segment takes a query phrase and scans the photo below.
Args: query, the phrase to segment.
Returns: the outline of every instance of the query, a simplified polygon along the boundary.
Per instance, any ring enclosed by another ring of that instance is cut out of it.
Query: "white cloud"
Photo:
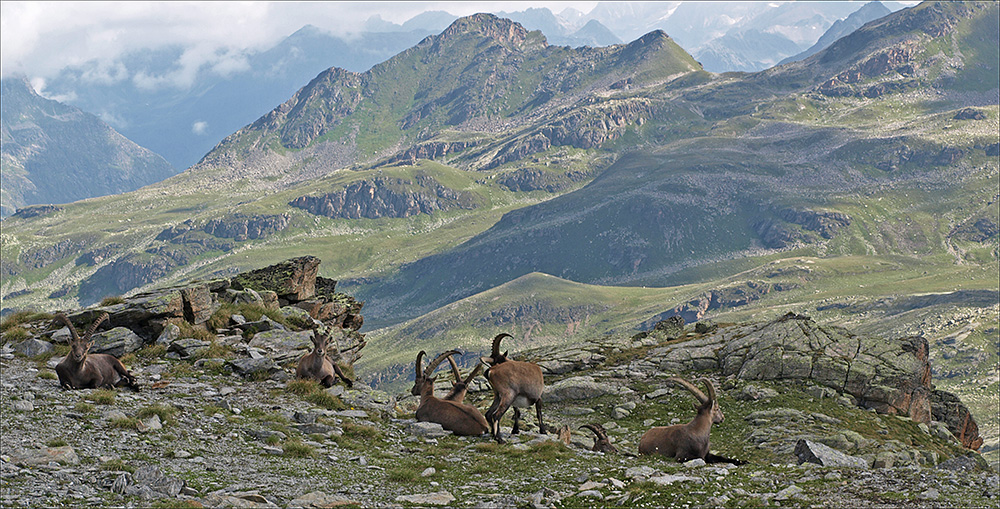
[[[570,7],[588,13],[598,2],[230,2],[167,2],[81,2],[15,1],[4,0],[0,6],[0,71],[5,76],[20,72],[32,78],[53,77],[68,66],[78,68],[82,79],[110,83],[128,79],[147,87],[185,87],[191,83],[199,70],[207,70],[224,75],[245,69],[247,53],[266,49],[305,25],[309,24],[346,37],[359,29],[369,17],[377,15],[398,25],[427,10],[441,10],[459,16],[482,12],[516,11],[534,7],[547,7],[555,13]],[[161,76],[130,74],[120,60],[124,54],[168,48],[183,47],[183,53],[171,71]]]
[[[196,135],[203,135],[207,133],[208,123],[203,121],[197,121],[192,124],[192,133]]]

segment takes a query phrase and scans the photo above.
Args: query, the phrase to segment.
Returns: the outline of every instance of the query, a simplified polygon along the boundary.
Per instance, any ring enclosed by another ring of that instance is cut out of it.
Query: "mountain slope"
[[[3,202],[0,217],[5,217],[26,205],[61,203],[130,191],[173,175],[175,171],[162,157],[130,141],[93,115],[64,104],[43,98],[36,93],[25,78],[2,79],[2,164],[3,180],[1,188]]]
[[[835,21],[813,46],[798,54],[779,61],[779,65],[803,59],[816,53],[827,47],[837,40],[853,32],[865,24],[888,15],[891,11],[880,2],[876,1],[864,5],[863,7],[852,13],[845,19]]]

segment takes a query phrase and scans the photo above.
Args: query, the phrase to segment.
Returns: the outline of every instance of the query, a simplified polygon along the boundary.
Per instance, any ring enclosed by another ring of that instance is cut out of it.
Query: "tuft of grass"
[[[161,358],[166,354],[168,348],[164,345],[152,344],[144,347],[136,352],[135,351],[135,356],[144,360],[149,360]]]
[[[297,440],[290,440],[283,445],[284,454],[288,456],[301,458],[313,456],[314,452],[312,447]]]
[[[265,438],[264,442],[269,445],[276,445],[282,440],[276,435],[270,435]]]
[[[115,400],[116,393],[114,390],[106,389],[99,389],[90,394],[89,399],[94,402],[98,404],[105,405],[109,405],[114,404]]]
[[[10,329],[14,328],[26,323],[42,320],[52,320],[52,315],[48,313],[37,312],[28,310],[23,310],[10,314],[2,320],[0,320],[0,332],[5,333]]]
[[[179,410],[175,407],[168,404],[154,404],[140,409],[136,416],[140,419],[145,419],[155,415],[157,415],[162,423],[166,425],[173,422],[173,417]]]
[[[26,329],[18,325],[10,328],[3,332],[3,342],[18,342],[23,341],[31,337],[31,333]]]
[[[420,472],[413,468],[399,467],[394,467],[386,470],[386,480],[393,482],[398,482],[413,483],[421,480]]]
[[[204,507],[200,502],[193,500],[162,499],[161,499],[153,502],[150,506],[151,509],[201,509]]]
[[[62,439],[52,439],[48,441],[47,440],[46,445],[49,447],[62,447],[68,445],[66,441]]]
[[[128,472],[133,473],[135,472],[135,468],[126,464],[120,459],[116,459],[101,463],[99,469],[103,471],[124,471]]]
[[[310,394],[321,390],[319,383],[313,380],[299,379],[291,380],[286,384],[286,389],[291,393],[302,396]]]
[[[342,427],[345,435],[343,436],[356,439],[377,439],[383,437],[383,431],[375,427],[345,422]]]
[[[83,414],[90,413],[95,411],[95,406],[91,404],[84,402],[78,402],[74,407],[75,411]]]
[[[194,355],[193,358],[195,360],[207,358],[229,358],[233,357],[234,353],[233,349],[229,346],[218,342],[216,337],[213,333],[210,342],[210,346]]]
[[[323,390],[320,390],[309,394],[304,397],[304,400],[322,408],[330,410],[344,410],[348,407],[341,401],[339,397],[334,396]]]
[[[113,428],[131,430],[138,430],[140,422],[138,418],[122,417],[112,419],[108,424]]]
[[[106,307],[124,303],[125,299],[121,296],[108,296],[103,298],[100,302],[100,307]]]
[[[201,326],[196,326],[186,321],[179,321],[177,324],[181,332],[180,337],[183,338],[192,338],[208,342],[214,342],[217,337],[215,333]]]
[[[57,379],[57,375],[54,372],[50,371],[41,371],[37,374],[38,378],[43,379],[53,380]]]

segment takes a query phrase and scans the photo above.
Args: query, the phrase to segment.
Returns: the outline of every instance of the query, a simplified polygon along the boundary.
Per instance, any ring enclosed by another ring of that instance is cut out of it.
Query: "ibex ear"
[[[480,357],[480,362],[488,366],[491,366],[493,362],[493,358],[492,357],[488,357],[482,356],[484,357]]]
[[[94,341],[92,340],[88,342],[87,341],[85,351],[88,352],[90,351],[94,344]]]

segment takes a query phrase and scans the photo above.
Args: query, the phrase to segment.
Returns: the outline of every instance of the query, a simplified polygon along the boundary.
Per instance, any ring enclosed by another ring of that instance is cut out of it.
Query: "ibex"
[[[597,452],[612,453],[616,453],[619,451],[610,442],[605,430],[600,424],[586,424],[580,427],[589,429],[595,433],[595,441],[591,450]]]
[[[694,385],[680,377],[671,377],[670,380],[684,387],[696,397],[699,403],[695,405],[697,416],[687,424],[679,424],[663,427],[655,427],[649,430],[641,437],[638,448],[640,454],[659,454],[674,458],[682,462],[698,458],[705,459],[709,454],[709,436],[712,423],[722,423],[725,417],[717,402],[715,387],[709,379],[700,377],[699,381],[704,383],[709,393],[707,397]]]
[[[435,368],[446,358],[459,352],[452,350],[441,354],[428,365],[426,369],[422,369],[422,359],[426,352],[420,351],[416,358],[415,381],[410,393],[421,398],[415,416],[417,421],[438,423],[445,429],[461,436],[477,436],[486,432],[489,428],[488,424],[482,414],[476,407],[449,400],[434,397],[434,385],[436,378],[431,376]]]
[[[507,352],[499,353],[500,342],[505,337],[513,337],[509,334],[502,333],[494,337],[491,356],[481,358],[481,362],[490,366],[483,372],[494,393],[494,401],[485,414],[491,432],[498,443],[505,443],[500,434],[500,420],[509,407],[514,406],[514,419],[512,434],[519,434],[520,409],[535,405],[540,433],[546,433],[541,410],[541,398],[544,387],[544,382],[541,368],[533,363],[507,359]]]
[[[353,387],[353,382],[345,376],[341,368],[328,357],[327,353],[330,337],[330,331],[322,335],[317,328],[313,330],[312,339],[315,348],[300,359],[296,371],[297,378],[317,380],[325,387],[331,387],[336,383],[336,378],[340,378],[348,388]]]
[[[93,346],[92,336],[100,324],[109,318],[108,313],[104,313],[92,324],[81,338],[72,322],[63,314],[59,313],[55,318],[67,326],[71,334],[69,354],[55,368],[61,386],[65,389],[108,388],[126,386],[138,391],[139,387],[135,379],[118,359],[108,354],[88,354],[89,349]]]
[[[472,372],[463,380],[457,364],[451,355],[447,357],[455,378],[452,389],[444,399],[461,403],[464,401],[469,385],[473,379],[480,374],[483,368],[482,364],[478,363]]]

